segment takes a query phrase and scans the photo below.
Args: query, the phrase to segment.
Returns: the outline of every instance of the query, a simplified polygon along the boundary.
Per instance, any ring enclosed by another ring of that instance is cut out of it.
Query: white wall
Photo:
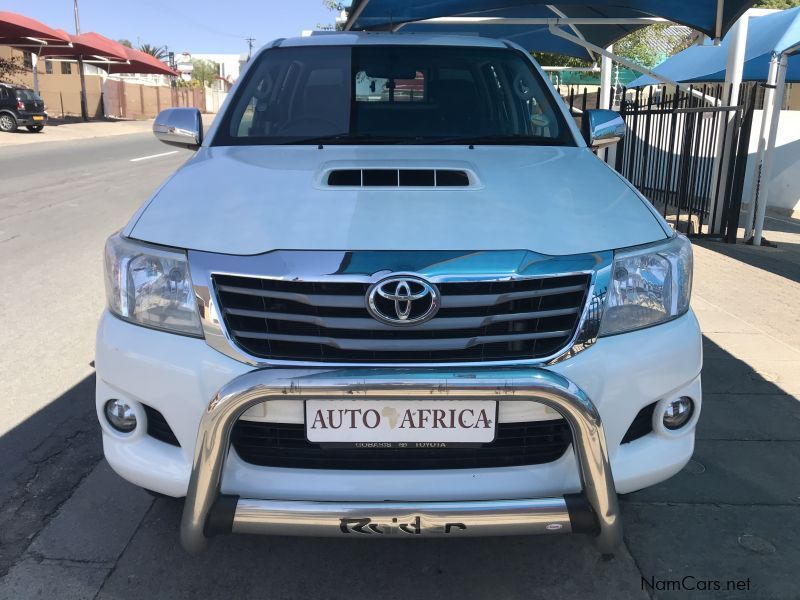
[[[229,92],[221,92],[221,91],[209,88],[205,88],[205,92],[206,112],[211,113],[217,113],[220,107],[227,97]]]
[[[777,136],[776,147],[773,153],[773,160],[771,168],[771,180],[768,184],[768,207],[784,213],[791,213],[791,211],[800,211],[800,111],[792,110],[783,110],[780,114]],[[750,143],[747,171],[744,187],[743,203],[749,203],[752,177],[756,156],[763,112],[756,110],[754,114]]]

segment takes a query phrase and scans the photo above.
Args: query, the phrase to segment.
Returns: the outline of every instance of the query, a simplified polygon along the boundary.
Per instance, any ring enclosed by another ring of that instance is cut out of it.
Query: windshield
[[[22,89],[18,89],[16,93],[19,100],[26,101],[33,101],[38,99],[32,90]]]
[[[248,71],[222,121],[212,145],[285,144],[487,143],[501,144],[575,145],[562,113],[554,105],[555,100],[528,59],[515,50],[494,48],[423,46],[316,46],[277,48],[262,52]]]

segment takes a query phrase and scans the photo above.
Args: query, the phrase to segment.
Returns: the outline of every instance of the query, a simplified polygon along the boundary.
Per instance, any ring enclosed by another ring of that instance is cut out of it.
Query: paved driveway
[[[131,159],[165,152],[147,136],[129,135],[103,141],[74,142],[18,149],[0,189],[0,316],[4,328],[0,354],[0,377],[6,391],[0,433],[0,599],[255,598],[521,598],[799,598],[800,513],[800,325],[796,301],[800,296],[800,221],[768,219],[768,237],[780,243],[778,250],[705,243],[697,247],[694,306],[705,332],[704,405],[694,460],[679,475],[660,485],[622,498],[626,544],[614,558],[600,556],[582,536],[414,541],[359,541],[231,536],[219,538],[199,557],[187,557],[178,545],[179,500],[155,499],[122,481],[103,463],[93,404],[93,326],[103,302],[100,255],[104,236],[123,224],[136,205],[186,156],[181,153],[131,163]],[[0,148],[0,164],[10,165],[11,155]]]

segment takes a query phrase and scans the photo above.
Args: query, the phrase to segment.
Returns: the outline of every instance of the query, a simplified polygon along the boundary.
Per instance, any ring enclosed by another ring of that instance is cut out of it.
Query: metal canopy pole
[[[608,110],[611,109],[612,99],[611,89],[612,73],[612,61],[610,57],[606,55],[602,55],[601,60],[600,75],[599,108]],[[611,148],[605,148],[598,151],[598,156],[610,164],[614,164],[616,152]],[[606,49],[609,53],[613,53],[613,46],[610,46]]]
[[[355,10],[352,14],[348,16],[347,20],[344,26],[344,30],[347,31],[351,30],[353,26],[356,22],[368,4],[370,0],[362,0]]]
[[[770,120],[773,116],[771,108],[777,79],[779,60],[774,54],[770,62],[765,89],[758,147],[752,175],[750,198],[746,220],[744,236],[745,240],[750,240],[753,234],[756,208],[759,201],[759,193],[761,185],[761,173],[770,125]]]
[[[727,192],[727,177],[723,174],[727,173],[733,148],[734,132],[731,125],[735,115],[732,110],[719,114],[719,118],[725,121],[719,125],[717,131],[716,149],[713,162],[711,183],[719,181],[716,194],[712,199],[710,210],[715,216],[714,221],[711,225],[711,233],[719,232],[724,211],[721,207]],[[726,66],[726,76],[721,99],[725,105],[725,94],[729,94],[728,103],[732,107],[738,105],[740,90],[742,79],[747,38],[749,17],[745,15],[737,20],[730,32],[730,41]]]
[[[569,18],[566,14],[553,5],[546,5],[549,10],[561,18]],[[579,37],[582,39],[586,39],[576,25],[570,25],[570,29]],[[593,53],[589,52],[592,60],[596,63],[596,58]]]
[[[39,89],[38,66],[38,61],[39,55],[35,52],[31,52],[32,71],[33,81],[33,88],[35,95],[39,96]]]
[[[763,184],[759,189],[763,189],[762,198],[757,208],[753,246],[761,246],[763,227],[768,197],[770,173],[773,154],[776,143],[778,125],[784,94],[788,57],[785,53],[773,58],[779,60],[777,71],[777,76],[770,109],[771,113],[769,128],[769,134],[760,173],[760,179]]]
[[[722,28],[724,12],[724,6],[725,0],[717,0],[714,41],[718,46],[722,38]]]
[[[81,114],[83,121],[88,121],[88,117],[87,98],[85,76],[82,56],[79,56],[77,59],[81,88],[80,96]],[[79,15],[78,0],[74,0],[74,14],[76,35],[80,35],[80,24]]]
[[[574,26],[583,25],[645,25],[668,22],[664,19],[656,17],[610,18],[596,17],[553,17],[531,18],[499,17],[438,17],[416,21],[412,24],[462,25],[566,25],[574,30]],[[408,24],[413,22],[403,23]]]

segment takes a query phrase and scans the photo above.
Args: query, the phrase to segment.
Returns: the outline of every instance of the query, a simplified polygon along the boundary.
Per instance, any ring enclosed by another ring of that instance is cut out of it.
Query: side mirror
[[[203,136],[203,128],[200,111],[195,108],[170,108],[160,112],[153,123],[153,132],[159,140],[167,144],[193,149],[197,149],[201,145]]]
[[[626,126],[624,121],[620,114],[615,111],[602,109],[585,110],[582,116],[581,129],[582,134],[587,144],[594,149],[605,147],[617,143],[624,137],[626,130]]]

